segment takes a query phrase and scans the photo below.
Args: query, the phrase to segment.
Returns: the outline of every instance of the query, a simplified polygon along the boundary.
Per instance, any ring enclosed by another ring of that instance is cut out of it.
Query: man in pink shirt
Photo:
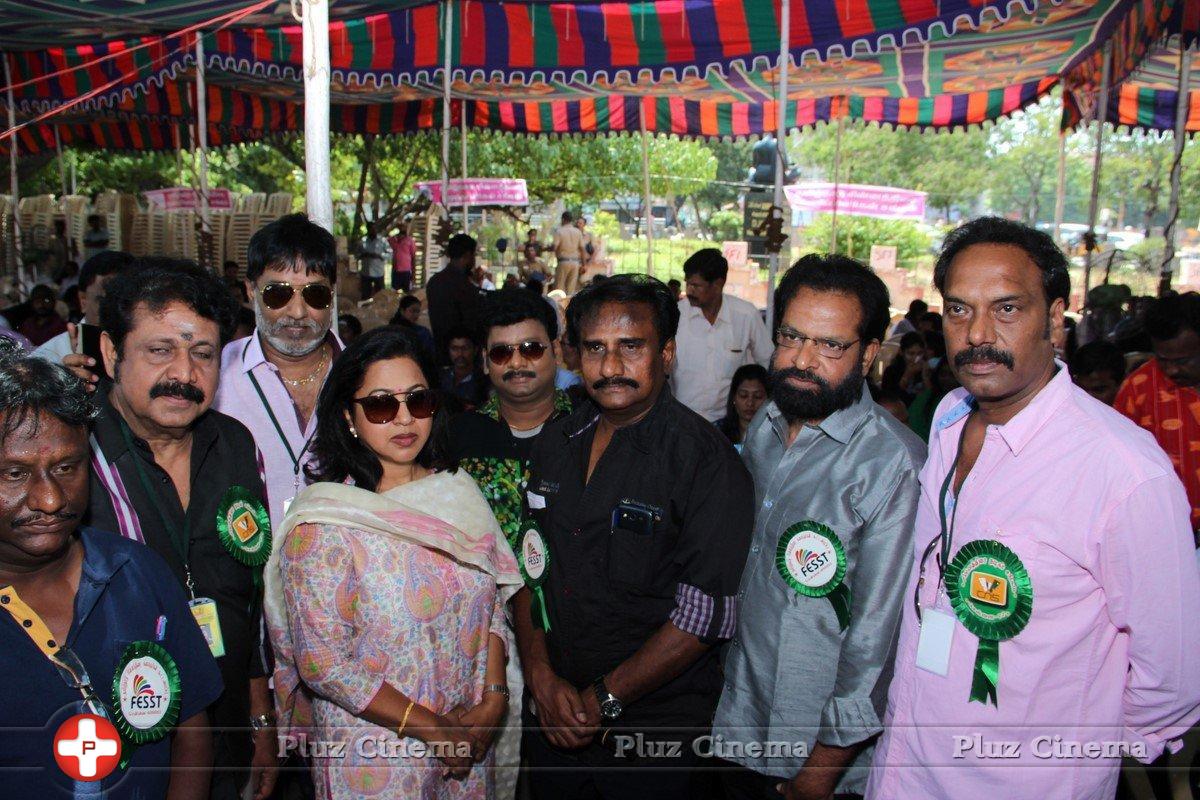
[[[1114,796],[1122,754],[1150,762],[1200,718],[1200,588],[1184,491],[1166,456],[1147,433],[1076,387],[1050,344],[1061,330],[1069,284],[1066,260],[1048,236],[1020,224],[983,217],[949,234],[935,268],[934,283],[943,295],[947,355],[962,386],[942,399],[934,418],[916,523],[914,563],[908,579],[913,600],[904,611],[885,727],[867,789],[868,799],[973,798],[1100,800]]]
[[[408,223],[401,223],[398,233],[387,240],[392,252],[392,288],[397,291],[408,292],[412,281],[414,261],[416,255],[415,242],[411,235]]]

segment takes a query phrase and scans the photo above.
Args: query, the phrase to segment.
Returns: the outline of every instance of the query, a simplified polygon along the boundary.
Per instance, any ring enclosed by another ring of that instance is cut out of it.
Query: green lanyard
[[[139,480],[148,499],[155,508],[174,548],[181,559],[185,572],[185,582],[191,598],[195,600],[194,585],[189,564],[190,538],[191,521],[187,510],[184,511],[184,522],[181,538],[178,534],[178,529],[170,521],[159,496],[155,491],[143,465],[141,455],[136,451],[131,431],[125,420],[120,419],[120,428],[125,442],[131,454]]]

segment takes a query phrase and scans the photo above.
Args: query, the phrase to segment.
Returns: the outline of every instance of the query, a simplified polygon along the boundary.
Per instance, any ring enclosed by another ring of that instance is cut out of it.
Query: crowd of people
[[[1145,310],[1152,356],[1126,378],[1124,357],[1100,342],[1066,353],[1067,259],[1044,233],[997,217],[969,221],[947,236],[933,272],[943,315],[916,304],[891,332],[888,288],[868,267],[844,255],[805,255],[780,277],[770,329],[753,306],[723,292],[728,268],[718,249],[701,249],[684,263],[683,294],[646,275],[619,275],[581,285],[563,309],[535,285],[482,292],[474,282],[476,241],[455,235],[422,300],[406,294],[392,323],[344,339],[334,326],[337,265],[334,237],[301,215],[288,215],[253,234],[241,285],[184,261],[97,253],[79,270],[80,320],[29,356],[13,345],[0,359],[0,667],[0,762],[12,797],[327,798],[789,798],[1113,797],[1123,755],[1156,763],[1200,720],[1200,583],[1195,534],[1200,518],[1200,296],[1167,296]],[[120,765],[97,780],[71,777],[58,766],[54,732],[80,712],[109,720],[121,737]],[[558,270],[587,251],[560,227]],[[253,329],[237,337],[241,292],[250,301]],[[873,386],[881,349],[897,349]]]

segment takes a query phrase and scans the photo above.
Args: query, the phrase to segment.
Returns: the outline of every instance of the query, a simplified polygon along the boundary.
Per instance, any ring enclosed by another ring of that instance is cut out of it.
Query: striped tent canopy
[[[453,123],[464,113],[469,126],[518,133],[598,133],[647,131],[706,137],[754,136],[775,128],[779,0],[665,0],[560,4],[456,0],[448,6],[429,3],[331,24],[332,128],[345,133],[403,133],[441,125],[442,8],[453,9]],[[844,117],[897,125],[950,128],[992,121],[1035,102],[1060,84],[1084,97],[1096,90],[1101,45],[1114,41],[1114,81],[1133,72],[1183,0],[1068,0],[1034,3],[975,0],[793,0],[790,26],[793,44],[786,118],[791,128]],[[191,99],[192,37],[143,37],[93,46],[56,48],[12,54],[17,81],[55,73],[103,54],[116,58],[19,88],[18,109],[25,114],[39,113],[86,92],[96,94],[71,111],[97,117],[167,121],[195,119]],[[229,29],[205,34],[209,121],[223,131],[287,132],[301,127],[300,27],[288,25],[272,28]]]

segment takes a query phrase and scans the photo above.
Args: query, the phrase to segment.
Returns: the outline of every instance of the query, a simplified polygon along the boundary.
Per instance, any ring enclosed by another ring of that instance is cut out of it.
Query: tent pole
[[[453,17],[450,0],[445,0],[442,4],[443,14],[443,34],[442,39],[444,51],[443,76],[443,84],[441,162],[442,204],[449,214],[449,172],[451,113],[451,68]]]
[[[643,196],[643,207],[646,229],[647,253],[647,275],[653,276],[653,225],[652,202],[649,166],[649,148],[644,113],[644,108],[640,119],[641,144],[642,156]]]
[[[72,195],[78,195],[77,182],[77,158],[73,152],[70,161],[70,189]]]
[[[837,240],[838,202],[840,190],[840,168],[842,136],[844,117],[839,115],[836,134],[834,161],[834,188],[831,227],[830,253],[837,253]]]
[[[462,100],[460,104],[460,132],[461,154],[461,175],[463,182],[463,203],[462,207],[463,231],[468,232],[468,205],[467,186],[468,174],[467,155],[468,151],[467,146],[466,101]]]
[[[1104,123],[1107,113],[1107,109],[1111,69],[1112,43],[1111,38],[1104,50],[1098,99],[1094,109],[1093,117],[1096,123],[1092,183],[1089,204],[1088,232],[1089,240],[1094,242],[1095,229],[1098,212]],[[1086,249],[1085,256],[1083,295],[1083,302],[1086,310],[1094,249]]]
[[[780,38],[778,65],[778,96],[776,102],[777,121],[776,128],[776,160],[773,193],[773,205],[782,209],[784,204],[783,182],[786,165],[785,155],[786,119],[786,112],[788,92],[788,68],[790,44],[790,0],[782,0],[781,5]],[[772,253],[769,260],[767,301],[766,314],[768,327],[773,328],[775,324],[774,294],[782,253]]]
[[[1055,242],[1061,242],[1061,227],[1063,223],[1065,208],[1066,160],[1066,152],[1067,132],[1059,132],[1059,147],[1057,169],[1057,176],[1053,236]]]
[[[1164,232],[1165,243],[1161,268],[1158,295],[1163,296],[1170,288],[1176,251],[1175,246],[1176,226],[1180,211],[1179,195],[1181,182],[1182,158],[1187,136],[1186,128],[1189,111],[1190,79],[1191,55],[1195,45],[1185,48],[1181,47],[1175,125],[1173,133],[1174,152],[1170,175],[1170,195],[1168,219]]]
[[[61,135],[59,126],[56,123],[53,127],[56,151],[56,158],[60,179],[61,190],[63,195],[67,195],[68,185],[65,161],[62,148]]]
[[[211,233],[211,226],[208,201],[209,186],[208,181],[208,160],[207,101],[205,57],[202,32],[197,32],[195,46],[196,68],[196,108],[200,166],[199,177],[200,210],[202,229],[205,234]]]
[[[332,232],[333,226],[333,209],[330,167],[330,56],[328,32],[328,0],[303,0],[302,24],[304,63],[304,128],[307,213],[311,221]]]
[[[10,159],[10,190],[12,198],[13,223],[11,241],[12,264],[15,264],[21,297],[25,298],[25,273],[21,255],[21,237],[19,215],[19,187],[17,161],[19,138],[14,134],[10,139],[9,151]],[[16,127],[14,94],[12,88],[11,70],[8,54],[3,52],[4,77],[7,88],[8,126],[10,130]]]

